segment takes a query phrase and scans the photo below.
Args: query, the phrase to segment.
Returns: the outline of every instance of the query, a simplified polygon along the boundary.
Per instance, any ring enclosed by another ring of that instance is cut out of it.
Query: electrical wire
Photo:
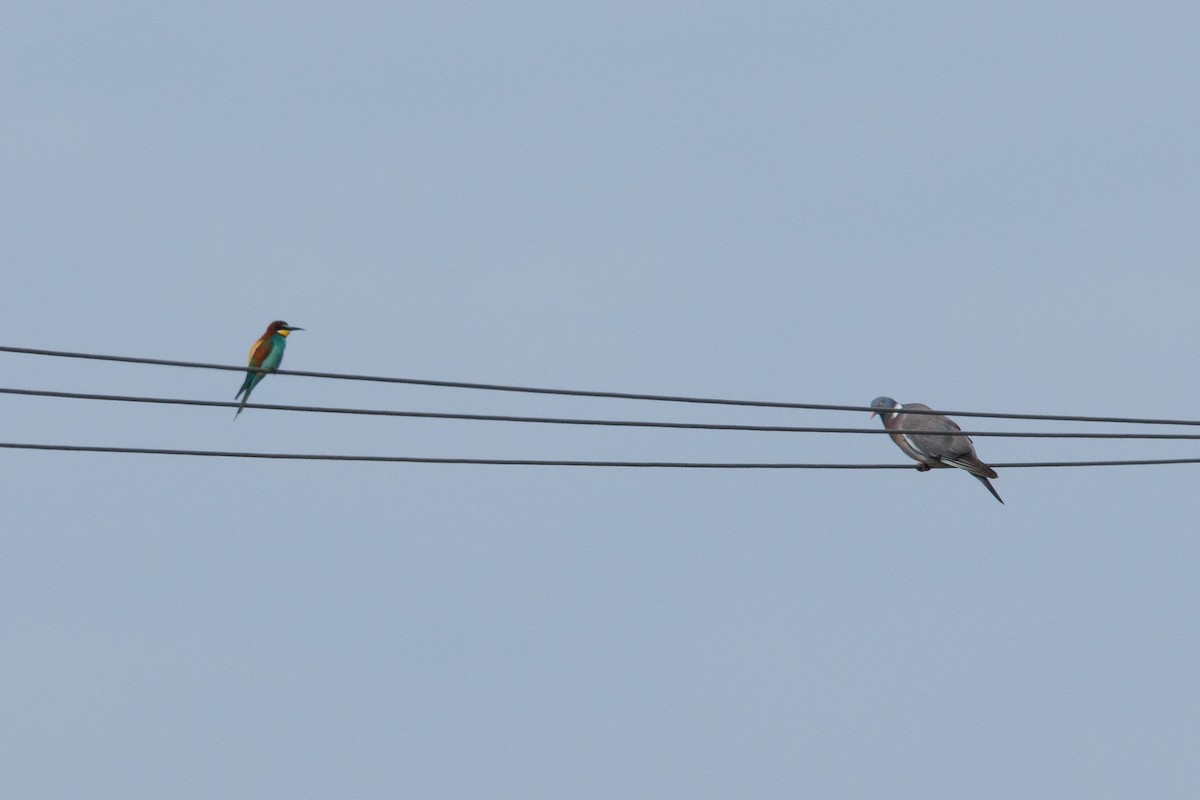
[[[269,370],[219,364],[18,347],[0,345],[0,352],[5,352],[40,356],[242,372],[257,372],[304,377],[517,393],[747,407],[852,412],[870,412],[874,410],[870,406],[728,399],[674,395],[567,389],[338,373],[291,370]],[[905,409],[907,414],[940,414],[962,417],[1123,424],[1200,426],[1200,420],[1101,416]]]
[[[368,462],[489,466],[592,467],[605,468],[712,469],[773,470],[917,470],[917,465],[895,464],[806,463],[787,463],[620,461],[524,459],[464,458],[249,452],[161,448],[145,448],[0,442],[0,448],[18,450],[153,455],[304,461]],[[1034,462],[997,463],[990,465],[998,469],[1200,464],[1200,458]]]
[[[502,422],[578,426],[591,426],[750,432],[872,435],[909,434],[1011,438],[1170,440],[1200,440],[1200,434],[1171,433],[958,431],[936,432],[917,430],[887,430],[881,427],[864,428],[764,425],[570,418],[375,409],[277,404],[245,404],[246,409],[312,413],[469,421]],[[0,387],[0,394],[77,400],[189,406],[233,409],[240,405],[234,401],[222,401],[25,389]]]

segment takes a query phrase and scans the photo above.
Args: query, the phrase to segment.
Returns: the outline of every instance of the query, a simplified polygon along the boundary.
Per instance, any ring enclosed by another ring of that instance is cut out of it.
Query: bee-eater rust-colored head
[[[276,320],[269,325],[263,338],[269,337],[277,333],[286,337],[292,331],[299,330],[303,330],[303,328],[288,325],[285,321],[280,320]]]

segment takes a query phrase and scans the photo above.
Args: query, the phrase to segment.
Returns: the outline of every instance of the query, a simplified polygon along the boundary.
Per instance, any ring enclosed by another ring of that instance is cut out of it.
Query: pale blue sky
[[[1194,356],[1200,202],[1200,12],[1194,4],[944,3],[203,4],[10,3],[0,14],[1,344],[237,363],[272,318],[307,328],[292,336],[284,367],[533,385],[856,404],[883,394],[946,408],[1200,418]],[[7,522],[0,540],[0,796],[28,798],[1010,798],[1194,798],[1200,791],[1198,471],[1192,467],[1002,472],[1003,507],[964,474],[656,472],[243,462],[4,451]],[[99,404],[0,397],[5,441],[394,455],[692,460],[904,462],[886,438],[556,428],[302,415]],[[268,377],[255,401],[431,410],[792,424],[868,425],[865,415],[699,408],[486,394]],[[3,385],[231,400],[237,374],[2,356]],[[1188,444],[981,439],[985,461],[1197,455]]]

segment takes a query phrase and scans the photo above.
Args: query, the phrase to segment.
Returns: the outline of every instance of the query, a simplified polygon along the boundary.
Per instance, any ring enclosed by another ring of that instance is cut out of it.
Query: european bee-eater
[[[288,335],[293,331],[304,329],[291,326],[280,319],[270,324],[263,335],[255,342],[250,351],[249,365],[252,369],[247,372],[245,379],[235,398],[241,397],[241,401],[235,414],[235,419],[241,413],[253,390],[266,373],[257,371],[254,369],[273,370],[278,368],[282,360]]]

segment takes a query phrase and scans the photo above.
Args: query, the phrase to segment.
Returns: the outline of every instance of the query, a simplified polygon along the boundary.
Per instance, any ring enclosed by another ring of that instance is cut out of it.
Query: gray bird
[[[879,415],[891,438],[903,452],[919,464],[918,469],[924,471],[934,468],[955,467],[966,471],[978,479],[999,502],[1004,503],[988,479],[999,477],[992,468],[980,460],[969,437],[956,431],[962,430],[955,422],[941,414],[904,414],[905,410],[931,411],[930,407],[920,403],[901,404],[889,397],[878,397],[870,403],[873,410],[871,416]],[[902,430],[916,433],[897,433]]]

